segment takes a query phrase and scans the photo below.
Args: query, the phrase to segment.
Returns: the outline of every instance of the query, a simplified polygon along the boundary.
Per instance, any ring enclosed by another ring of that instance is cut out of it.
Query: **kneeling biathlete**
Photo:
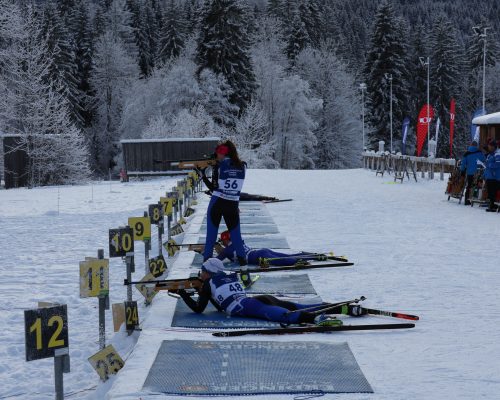
[[[324,313],[319,315],[316,311],[328,307],[329,303],[303,304],[281,300],[269,295],[261,295],[249,297],[239,281],[237,273],[225,273],[222,261],[213,257],[204,262],[202,266],[200,277],[203,282],[197,300],[192,299],[190,294],[183,290],[179,290],[178,293],[189,307],[196,313],[202,313],[207,306],[209,301],[219,310],[231,316],[235,316],[262,319],[288,325],[306,323],[322,326],[341,326],[342,321]],[[328,311],[329,314],[339,314],[344,313],[357,316],[362,307],[350,305],[348,309],[344,306],[337,307]],[[300,311],[305,308],[309,311]]]

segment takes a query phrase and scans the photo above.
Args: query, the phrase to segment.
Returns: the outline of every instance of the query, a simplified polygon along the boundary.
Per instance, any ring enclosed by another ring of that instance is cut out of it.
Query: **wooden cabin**
[[[480,130],[480,136],[479,145],[481,149],[487,143],[489,139],[493,139],[500,142],[500,112],[495,112],[497,113],[488,114],[474,118],[472,123],[479,126]]]
[[[121,140],[122,151],[125,170],[128,176],[142,176],[169,175],[180,173],[178,167],[170,163],[185,160],[193,160],[210,157],[214,152],[215,148],[220,141],[219,137],[209,137],[205,138],[176,138],[154,139],[135,139]]]

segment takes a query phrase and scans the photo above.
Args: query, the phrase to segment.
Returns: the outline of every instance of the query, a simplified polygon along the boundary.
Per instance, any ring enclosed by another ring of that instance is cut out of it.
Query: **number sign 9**
[[[134,232],[134,240],[143,241],[150,240],[151,236],[151,225],[149,217],[130,217],[128,220],[128,225],[133,228]]]
[[[132,229],[128,225],[127,227],[109,230],[109,257],[122,257],[126,256],[126,253],[134,251],[134,234]]]
[[[24,310],[25,328],[26,361],[31,361],[44,358],[53,357],[56,349],[69,347],[67,316],[67,305],[61,305],[59,306],[29,310]]]

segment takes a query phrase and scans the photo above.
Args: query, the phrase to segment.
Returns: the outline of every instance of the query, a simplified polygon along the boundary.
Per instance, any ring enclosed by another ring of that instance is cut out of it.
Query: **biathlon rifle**
[[[188,160],[183,160],[172,162],[169,164],[172,166],[176,166],[180,169],[204,169],[210,166],[215,166],[217,162],[214,158],[200,158],[202,159]]]
[[[202,288],[203,281],[197,277],[189,277],[191,278],[179,279],[161,280],[139,281],[128,281],[126,278],[124,281],[124,285],[149,284],[155,284],[155,291],[165,290],[174,292],[180,290],[193,289]]]

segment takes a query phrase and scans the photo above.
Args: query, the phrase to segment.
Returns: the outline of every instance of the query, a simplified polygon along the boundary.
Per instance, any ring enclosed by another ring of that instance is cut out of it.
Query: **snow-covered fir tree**
[[[456,39],[454,33],[454,29],[450,21],[446,17],[442,16],[435,21],[429,37],[429,43],[431,50],[431,62],[430,66],[431,80],[431,102],[435,110],[435,119],[440,118],[442,126],[438,142],[437,157],[445,156],[450,153],[446,144],[446,139],[449,135],[448,127],[450,102],[452,98],[459,98],[463,89],[461,79],[463,73],[464,65],[463,52]]]
[[[15,4],[5,2],[0,5],[0,11],[9,17],[8,21],[1,21],[10,33],[7,41],[8,45],[1,49],[0,56],[2,71],[0,78],[0,116],[2,130],[19,135],[19,144],[27,153],[29,162],[27,168],[29,186],[81,182],[89,177],[88,153],[82,132],[76,127],[70,116],[68,102],[60,86],[59,80],[51,81],[50,67],[52,63],[48,36],[43,34],[43,30],[39,19],[32,7],[27,7],[21,11]]]
[[[230,101],[239,107],[241,113],[251,100],[255,89],[255,79],[248,51],[250,43],[245,26],[246,15],[236,0],[211,0],[206,4],[201,25],[201,30],[197,48],[196,61],[200,73],[206,68],[211,70],[215,73],[223,75],[233,90]]]
[[[171,59],[179,56],[184,44],[184,36],[183,32],[185,29],[180,22],[179,16],[180,12],[179,8],[174,0],[170,0],[166,9],[164,19],[159,38],[159,51],[158,58],[160,62],[164,63]]]
[[[392,87],[393,131],[399,128],[405,115],[408,111],[408,93],[407,46],[401,20],[396,15],[391,3],[384,0],[377,11],[371,41],[371,46],[365,65],[365,76],[367,87],[367,106],[368,110],[367,117],[373,128],[369,141],[373,147],[377,141],[384,140],[387,145],[390,141],[390,80],[392,76]]]

